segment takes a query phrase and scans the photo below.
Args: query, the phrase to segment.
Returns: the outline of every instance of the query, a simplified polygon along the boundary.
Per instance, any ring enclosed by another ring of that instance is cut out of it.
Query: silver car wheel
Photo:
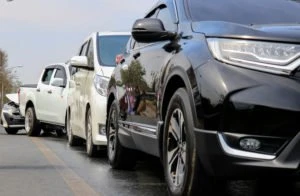
[[[29,111],[31,110],[27,110],[25,116],[25,130],[28,134],[29,133],[31,128],[33,124],[33,117],[31,112]]]
[[[183,113],[180,109],[175,109],[172,114],[170,120],[168,131],[167,148],[167,158],[168,162],[167,166],[168,176],[170,178],[170,182],[172,182],[174,186],[178,187],[182,186],[185,178],[186,172],[186,135],[184,118]]]

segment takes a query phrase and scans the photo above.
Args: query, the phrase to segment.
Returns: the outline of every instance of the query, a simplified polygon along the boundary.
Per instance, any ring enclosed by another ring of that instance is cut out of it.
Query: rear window
[[[191,17],[193,21],[221,21],[232,22],[242,24],[273,24],[288,23],[292,24],[300,22],[300,0],[188,0],[188,4]]]
[[[98,39],[97,44],[98,54],[98,59],[101,65],[104,66],[114,66],[116,65],[115,60],[116,55],[121,54],[125,52],[125,48],[127,43],[129,39],[129,35],[123,35],[119,36],[113,35],[115,36],[99,36]]]

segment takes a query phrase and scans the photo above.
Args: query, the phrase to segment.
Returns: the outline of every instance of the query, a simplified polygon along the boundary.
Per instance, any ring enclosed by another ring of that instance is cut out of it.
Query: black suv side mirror
[[[138,42],[146,43],[160,41],[171,40],[175,38],[177,33],[166,31],[163,24],[161,20],[152,18],[143,18],[145,19],[140,19],[136,20],[133,26],[132,31],[132,35],[134,39]]]

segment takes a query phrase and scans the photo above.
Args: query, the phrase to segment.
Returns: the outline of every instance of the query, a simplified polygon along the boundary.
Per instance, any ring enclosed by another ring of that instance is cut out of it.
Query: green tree
[[[9,70],[7,63],[8,61],[8,56],[6,52],[4,50],[0,49],[0,85],[1,101],[0,106],[2,110],[2,104],[7,101],[5,97],[5,94],[8,93],[12,92],[12,91],[19,81],[18,81],[13,80],[17,77],[13,74],[12,70]],[[16,82],[15,84],[14,81]]]
[[[145,74],[145,70],[141,65],[139,61],[135,60],[136,61],[132,61],[132,62],[128,67],[128,69],[121,70],[121,77],[123,82],[128,85],[128,87],[138,88],[141,91],[146,91],[150,88],[147,85],[147,84],[143,77]]]

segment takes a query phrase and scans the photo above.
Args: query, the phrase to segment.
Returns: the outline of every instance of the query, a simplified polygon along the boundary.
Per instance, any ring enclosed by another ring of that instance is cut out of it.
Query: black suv
[[[124,58],[117,66],[109,83],[108,92],[107,119],[108,157],[112,168],[132,168],[136,164],[135,151],[139,150],[160,157],[162,161],[169,193],[173,195],[190,195],[205,190],[215,177],[248,177],[280,175],[299,178],[300,148],[300,39],[300,1],[274,0],[166,0],[158,2],[145,18],[135,21],[132,30],[132,38],[129,40]]]

